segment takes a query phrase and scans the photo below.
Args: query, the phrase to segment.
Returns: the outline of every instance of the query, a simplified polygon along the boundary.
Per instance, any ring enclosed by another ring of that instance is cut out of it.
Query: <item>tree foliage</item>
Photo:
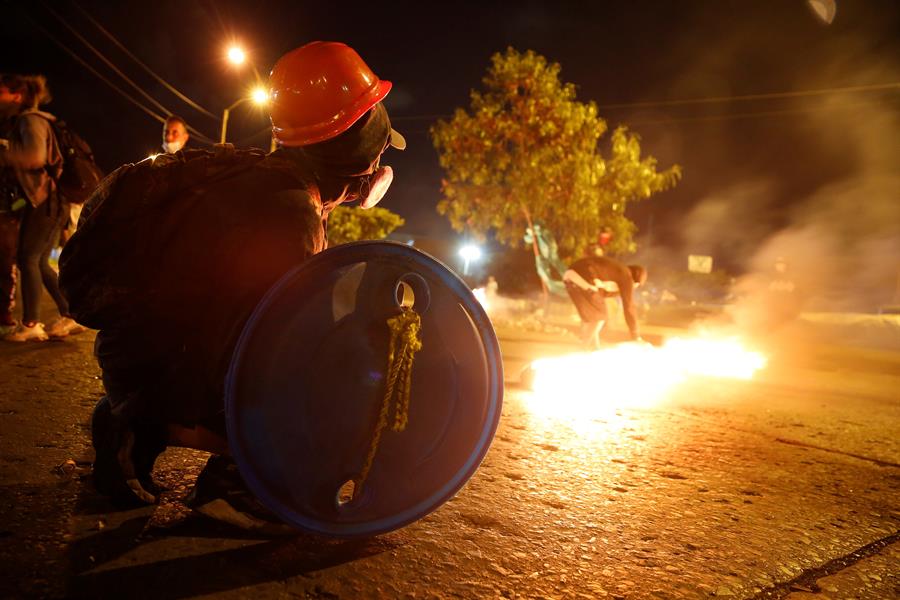
[[[472,90],[469,110],[457,109],[451,119],[438,121],[430,131],[445,174],[438,211],[447,216],[455,229],[483,235],[492,229],[500,243],[518,247],[528,224],[539,221],[556,235],[562,257],[569,261],[585,254],[603,227],[609,227],[614,235],[607,249],[613,253],[633,252],[635,225],[624,215],[627,203],[649,197],[676,184],[681,175],[678,165],[659,172],[655,157],[642,157],[639,136],[620,126],[610,136],[609,157],[602,156],[599,143],[607,128],[594,103],[577,101],[575,85],[560,81],[560,66],[531,51],[521,53],[511,48],[494,55],[480,91]]]
[[[351,207],[338,206],[330,214],[328,220],[328,240],[330,246],[357,241],[382,239],[398,228],[404,225],[405,221],[402,217],[385,208],[377,207],[366,209]]]

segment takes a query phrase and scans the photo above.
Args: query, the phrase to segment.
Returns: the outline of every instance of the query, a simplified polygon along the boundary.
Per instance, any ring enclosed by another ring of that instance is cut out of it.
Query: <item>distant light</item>
[[[240,48],[236,46],[233,46],[228,49],[227,55],[230,62],[235,65],[239,65],[243,64],[246,58],[245,52]]]
[[[482,254],[481,250],[478,246],[472,245],[466,245],[459,250],[459,254],[465,261],[469,262],[473,262],[479,260]]]
[[[269,102],[269,94],[267,90],[263,88],[259,87],[252,90],[251,94],[251,98],[254,103],[258,105],[263,105]]]

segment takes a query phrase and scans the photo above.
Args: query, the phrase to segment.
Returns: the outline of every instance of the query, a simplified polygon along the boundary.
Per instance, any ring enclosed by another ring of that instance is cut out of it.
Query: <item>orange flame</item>
[[[532,411],[550,416],[589,416],[601,409],[649,406],[667,397],[675,387],[693,377],[709,377],[748,380],[767,363],[762,354],[748,350],[735,338],[721,339],[699,337],[690,339],[672,338],[659,348],[642,342],[622,344],[593,352],[541,359],[530,364],[533,371],[532,393],[529,403]]]
[[[490,303],[487,297],[486,291],[484,287],[481,287],[473,289],[473,293],[476,298],[486,311],[490,311],[491,309]]]

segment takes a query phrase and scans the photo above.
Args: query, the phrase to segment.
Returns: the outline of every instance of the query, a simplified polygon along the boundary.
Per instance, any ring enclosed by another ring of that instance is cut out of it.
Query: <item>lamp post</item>
[[[230,111],[237,107],[248,100],[259,106],[265,105],[269,98],[268,93],[263,87],[257,87],[248,95],[238,99],[228,107],[224,109],[223,114],[221,131],[220,136],[220,143],[224,144],[226,140],[227,127]]]
[[[223,110],[223,115],[220,136],[220,143],[224,144],[226,140],[227,128],[230,112],[236,108],[241,104],[249,100],[258,106],[263,106],[268,102],[269,98],[268,91],[263,87],[260,76],[255,66],[251,64],[255,76],[256,86],[250,93],[250,94],[240,98]],[[226,51],[227,60],[235,67],[242,67],[247,61],[247,56],[245,50],[236,44],[231,44]]]

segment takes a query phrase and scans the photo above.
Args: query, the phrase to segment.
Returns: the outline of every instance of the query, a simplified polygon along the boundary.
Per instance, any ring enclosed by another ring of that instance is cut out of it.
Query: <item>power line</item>
[[[271,134],[272,129],[271,126],[267,126],[244,138],[240,140],[234,144],[237,148],[245,145],[264,134]]]
[[[398,116],[391,116],[390,119],[393,122],[397,121],[412,120],[432,120],[452,117],[454,115],[446,114],[439,114],[435,115],[420,115]]]
[[[45,35],[53,42],[80,64],[125,98],[131,102],[141,110],[161,123],[165,123],[166,117],[162,116],[146,106],[112,82],[102,74],[81,58],[67,46],[43,27],[35,21],[28,15],[23,13],[23,15],[34,27]]]
[[[721,121],[746,119],[750,118],[807,114],[823,110],[831,110],[832,106],[818,106],[818,107],[795,109],[788,109],[773,111],[763,111],[743,113],[733,113],[722,115],[711,115],[691,117],[685,117],[629,122],[621,124],[631,127],[673,124],[688,122]],[[852,109],[871,106],[872,101],[843,105],[838,108]],[[404,135],[430,134],[429,130],[405,129],[401,130]],[[392,117],[391,121],[398,121],[397,117]]]
[[[113,71],[117,74],[160,110],[168,115],[174,113],[157,101],[120,70],[96,48],[63,19],[62,16],[44,2],[41,2],[42,6],[49,12],[67,29]],[[200,140],[209,143],[215,143],[213,140],[195,128],[189,125],[187,129],[196,135]]]
[[[654,101],[598,105],[598,109],[605,110],[613,109],[684,105],[754,100],[777,99],[860,92],[868,91],[895,90],[900,90],[900,82],[819,89],[788,92],[779,92],[743,95],[725,96],[689,99]]]
[[[690,122],[719,121],[772,116],[784,116],[801,114],[805,114],[833,108],[829,106],[821,106],[809,109],[789,109],[774,111],[767,111],[744,113],[733,113],[725,115],[712,115],[693,117],[683,117],[679,118],[632,122],[625,124],[629,127]],[[846,105],[839,107],[846,109],[858,108],[871,105],[871,102],[861,102],[850,105]]]
[[[178,90],[158,75],[137,57],[127,49],[124,45],[85,10],[78,3],[73,0],[72,4],[98,29],[130,58],[161,84],[183,101],[200,112],[220,122],[221,118],[197,103]]]
[[[777,99],[846,93],[893,90],[900,90],[900,82],[854,86],[826,88],[813,90],[806,90],[791,92],[778,92],[758,94],[712,97],[704,98],[673,100],[597,105],[599,110],[626,108],[636,108],[662,106],[669,106],[754,100]],[[452,118],[453,114],[437,114],[433,115],[417,115],[391,116],[392,121],[406,121],[429,120]],[[684,120],[697,120],[705,117],[685,118]],[[767,113],[753,113],[757,114],[769,114]]]

